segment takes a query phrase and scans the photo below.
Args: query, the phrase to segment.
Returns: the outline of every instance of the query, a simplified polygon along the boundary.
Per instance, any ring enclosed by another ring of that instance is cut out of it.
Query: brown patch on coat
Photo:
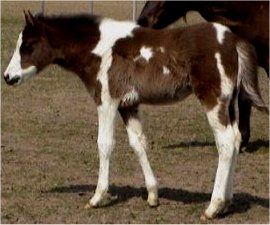
[[[118,110],[125,124],[126,125],[127,125],[129,120],[132,118],[137,118],[137,119],[139,118],[138,111],[138,105],[134,105],[136,106],[128,107],[120,107]]]
[[[97,105],[97,106],[101,105],[102,101],[101,100],[101,94],[102,86],[99,80],[97,80],[96,83],[94,90],[94,100]]]
[[[228,32],[225,42],[225,46],[219,44],[216,37],[216,31],[212,24],[200,24],[185,28],[171,30],[153,30],[141,28],[137,28],[133,33],[133,37],[123,38],[116,42],[112,54],[113,59],[112,66],[108,72],[110,93],[113,98],[121,98],[133,88],[138,92],[140,99],[139,103],[148,103],[152,104],[178,101],[186,97],[193,91],[202,103],[209,110],[213,108],[217,103],[217,98],[221,95],[220,84],[220,75],[217,66],[216,60],[214,56],[216,52],[220,53],[222,57],[224,68],[231,67],[226,70],[232,80],[236,79],[237,60],[234,49],[235,39],[232,33]],[[144,59],[133,61],[139,54],[142,46],[151,48],[153,55],[148,62]],[[166,66],[170,71],[169,76],[164,76],[162,66]],[[160,51],[160,47],[164,48],[164,52]],[[222,49],[226,47],[226,51]],[[206,32],[209,35],[205,36]]]
[[[226,97],[222,97],[224,98],[219,98],[219,109],[218,114],[219,122],[226,127],[229,123],[230,124],[229,110],[230,98]]]

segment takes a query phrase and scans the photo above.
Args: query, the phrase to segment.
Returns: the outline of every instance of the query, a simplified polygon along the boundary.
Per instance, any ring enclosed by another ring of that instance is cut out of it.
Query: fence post
[[[93,14],[93,0],[89,0],[89,10],[90,14]]]
[[[133,21],[136,21],[137,9],[137,4],[136,0],[133,0]]]
[[[41,11],[43,15],[45,12],[45,1],[43,0],[41,2]]]

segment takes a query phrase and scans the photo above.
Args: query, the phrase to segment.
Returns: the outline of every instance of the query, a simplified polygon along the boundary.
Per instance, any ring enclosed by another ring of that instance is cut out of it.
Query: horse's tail
[[[241,40],[240,39],[237,43],[236,47],[238,54],[238,86],[243,93],[245,98],[251,101],[252,105],[259,110],[264,112],[269,113],[269,110],[267,106],[262,99],[258,84],[257,67],[257,57],[256,52],[253,46],[245,41]]]

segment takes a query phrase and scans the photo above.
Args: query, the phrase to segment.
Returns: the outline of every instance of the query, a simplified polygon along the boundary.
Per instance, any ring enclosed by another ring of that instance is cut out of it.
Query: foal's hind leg
[[[229,114],[228,108],[230,100],[223,99],[223,104],[219,101],[219,103],[211,110],[207,114],[208,120],[213,130],[219,155],[219,159],[218,166],[216,174],[215,182],[210,204],[206,210],[204,215],[208,218],[212,218],[225,210],[230,203],[232,199],[233,195],[232,189],[233,183],[233,177],[236,163],[237,155],[239,150],[241,139],[241,135],[239,131],[238,126],[236,122],[232,123]]]
[[[157,183],[146,154],[147,144],[146,138],[144,134],[143,135],[142,127],[137,110],[137,108],[133,108],[129,107],[131,108],[125,108],[119,109],[119,111],[125,123],[129,139],[129,142],[131,146],[134,150],[137,155],[144,174],[146,186],[148,191],[148,200],[147,200],[150,206],[156,206],[158,203],[158,192]]]

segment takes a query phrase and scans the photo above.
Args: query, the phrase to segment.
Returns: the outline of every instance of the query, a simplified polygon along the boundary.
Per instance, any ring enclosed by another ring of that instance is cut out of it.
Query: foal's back
[[[217,97],[220,93],[220,80],[219,64],[221,63],[225,70],[227,76],[234,82],[237,75],[237,54],[235,46],[236,39],[229,29],[221,25],[209,23],[204,23],[189,27],[170,30],[155,30],[143,28],[136,28],[133,33],[133,36],[121,39],[116,42],[113,48],[113,65],[109,72],[110,91],[113,97],[122,97],[125,105],[132,104],[136,101],[139,103],[168,103],[178,101],[184,98],[193,92],[200,98],[206,98],[212,101],[211,96]],[[126,98],[127,92],[129,97],[133,95],[132,101],[129,102],[130,98]]]

